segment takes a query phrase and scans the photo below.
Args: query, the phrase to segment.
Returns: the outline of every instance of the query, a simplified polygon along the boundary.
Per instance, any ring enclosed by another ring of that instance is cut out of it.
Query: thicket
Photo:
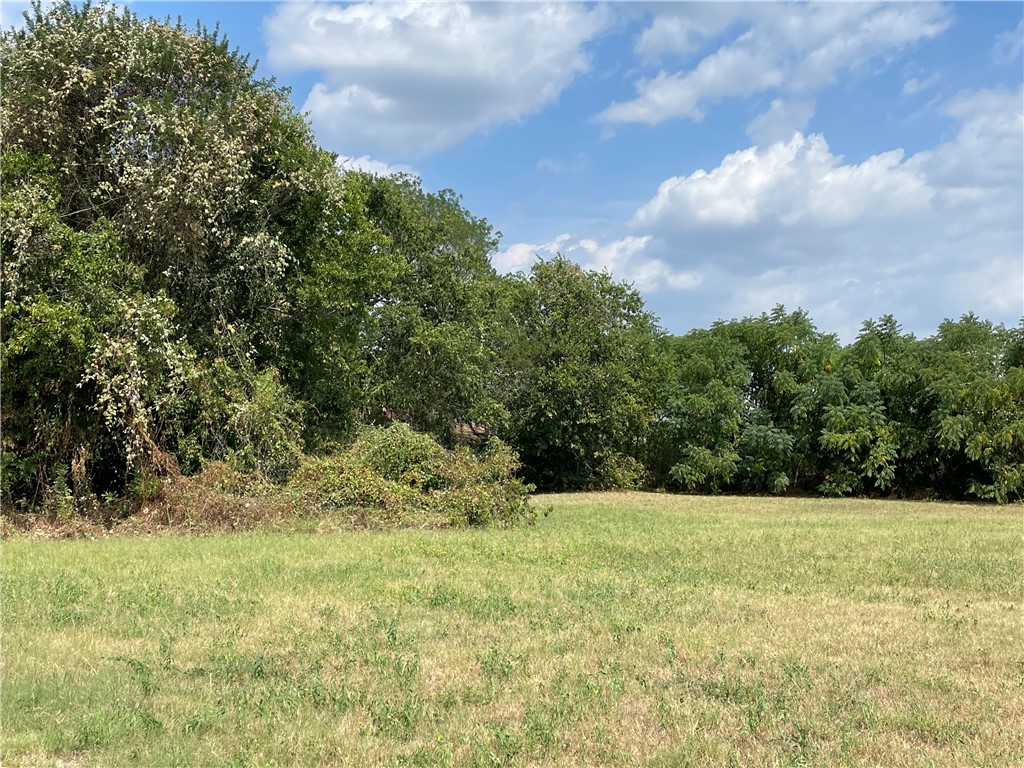
[[[935,337],[919,340],[903,332],[892,316],[865,322],[855,342],[843,347],[833,335],[819,333],[805,312],[786,313],[782,307],[760,317],[725,322],[669,340],[673,374],[665,392],[658,470],[665,484],[696,491],[803,492],[829,495],[876,494],[992,499],[1002,503],[1024,498],[1024,323],[1012,330],[969,316],[941,324]]]
[[[62,516],[145,508],[167,486],[235,498],[297,498],[309,510],[348,510],[357,517],[455,524],[507,524],[526,518],[526,483],[553,490],[646,486],[702,491],[929,494],[1014,501],[1024,490],[1024,328],[1007,329],[970,317],[944,323],[932,340],[904,335],[892,317],[866,323],[856,343],[843,347],[798,311],[726,322],[679,337],[666,336],[633,288],[559,258],[536,263],[528,274],[500,277],[489,263],[499,236],[451,191],[425,192],[416,178],[340,171],[280,90],[214,31],[137,18],[129,10],[67,3],[33,7],[23,28],[0,37],[3,71],[0,225],[2,304],[0,308],[0,485],[4,510],[41,510]],[[399,472],[389,462],[399,455],[422,457]]]
[[[448,450],[431,437],[414,431],[406,424],[364,429],[349,448],[305,460],[285,490],[307,514],[349,516],[356,525],[396,525],[422,527],[511,526],[534,519],[528,498],[530,488],[515,475],[520,466],[516,454],[498,438],[491,439],[481,450],[471,452],[465,445]]]

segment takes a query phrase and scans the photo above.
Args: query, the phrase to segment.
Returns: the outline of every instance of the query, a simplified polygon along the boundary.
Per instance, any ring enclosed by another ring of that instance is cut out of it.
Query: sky
[[[818,328],[850,342],[865,320],[892,313],[907,332],[930,337],[942,320],[970,313],[1013,326],[1024,316],[1024,3],[730,3],[192,2],[136,2],[130,4],[138,15],[218,22],[232,43],[260,61],[258,73],[290,88],[295,107],[307,114],[318,140],[347,168],[418,174],[427,190],[455,189],[470,213],[487,219],[503,236],[492,263],[502,272],[528,271],[533,259],[561,255],[634,284],[667,331],[678,334],[719,320],[761,314],[780,304],[808,311]],[[4,25],[11,23],[19,4],[4,2]]]

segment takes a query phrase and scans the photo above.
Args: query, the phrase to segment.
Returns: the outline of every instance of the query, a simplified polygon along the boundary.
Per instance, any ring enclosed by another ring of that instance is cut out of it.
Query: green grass
[[[679,497],[633,494],[596,494],[538,498],[553,510],[533,527],[510,531],[274,532],[190,538],[170,536],[69,541],[7,540],[3,545],[2,764],[6,766],[491,765],[1024,766],[1024,657],[1021,634],[1021,508],[893,502]]]

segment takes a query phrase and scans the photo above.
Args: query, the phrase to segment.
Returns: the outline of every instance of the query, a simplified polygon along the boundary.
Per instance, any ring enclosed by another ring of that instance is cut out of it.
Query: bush
[[[405,423],[398,423],[386,428],[367,428],[352,447],[352,451],[361,463],[372,469],[388,480],[412,486],[427,488],[437,487],[441,479],[439,473],[447,458],[447,451],[428,435],[415,432]]]
[[[600,451],[595,457],[596,465],[593,479],[585,486],[590,490],[626,490],[638,488],[643,484],[647,474],[644,466],[638,459],[613,450]]]
[[[409,526],[431,527],[510,526],[534,519],[528,498],[531,488],[514,476],[520,464],[513,450],[495,438],[476,453],[464,447],[449,451],[428,436],[415,432],[403,423],[387,427],[366,429],[352,446],[322,457],[305,459],[285,491],[307,512],[314,515],[341,514],[357,525],[374,527]]]
[[[184,473],[190,475],[198,473],[211,463],[224,462],[240,473],[267,486],[284,483],[298,467],[303,453],[302,431],[304,410],[281,380],[277,369],[270,367],[260,370],[244,355],[244,343],[235,341],[238,350],[233,363],[221,356],[196,365],[188,387],[169,414],[165,429],[167,440]]]

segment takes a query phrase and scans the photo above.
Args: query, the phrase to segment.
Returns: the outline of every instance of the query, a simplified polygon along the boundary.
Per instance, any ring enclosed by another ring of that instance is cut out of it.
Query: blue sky
[[[381,172],[405,170],[420,174],[427,189],[454,188],[469,208],[504,234],[494,265],[505,272],[528,268],[533,257],[558,253],[636,284],[668,331],[678,333],[722,319],[762,313],[779,304],[808,310],[820,328],[852,340],[864,319],[892,312],[908,332],[930,336],[942,319],[970,312],[1014,326],[1024,314],[1024,129],[1021,3],[894,4],[570,3],[131,3],[139,15],[174,16],[219,23],[231,42],[260,60],[260,73],[290,87],[296,107],[307,112],[321,144],[347,158],[348,165]],[[16,4],[5,4],[5,25]]]

